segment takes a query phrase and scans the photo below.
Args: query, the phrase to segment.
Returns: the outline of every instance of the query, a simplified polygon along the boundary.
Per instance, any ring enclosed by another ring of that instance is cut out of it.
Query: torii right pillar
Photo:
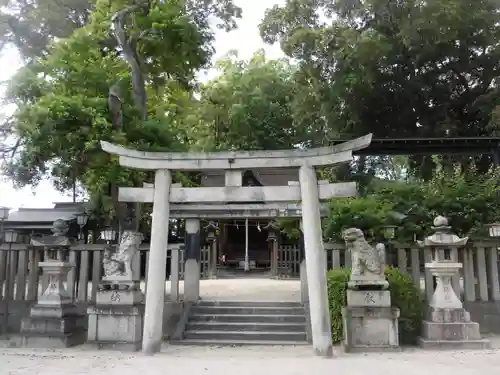
[[[331,331],[330,316],[328,302],[326,274],[324,263],[324,248],[320,215],[320,203],[318,189],[318,185],[315,168],[309,165],[302,165],[299,171],[299,180],[301,189],[303,230],[308,292],[309,296],[310,319],[313,348],[316,355],[324,357],[332,357],[333,353]]]

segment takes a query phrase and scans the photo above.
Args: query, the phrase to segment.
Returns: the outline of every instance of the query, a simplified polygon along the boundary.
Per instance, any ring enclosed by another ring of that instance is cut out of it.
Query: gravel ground
[[[500,366],[500,350],[479,351],[439,352],[410,350],[400,353],[343,354],[339,354],[332,359],[313,358],[310,347],[257,347],[241,348],[187,347],[165,347],[162,352],[152,357],[146,357],[141,354],[127,354],[116,352],[98,352],[79,349],[69,349],[62,351],[38,351],[23,349],[8,349],[0,350],[0,374],[33,375],[75,375],[79,374],[136,375],[142,373],[150,375],[159,374],[192,374],[221,375],[226,374],[251,375],[268,373],[273,374],[279,373],[292,375],[346,373],[353,375],[403,374],[407,375],[428,374],[432,371],[441,375],[467,375],[497,373]]]
[[[191,374],[220,375],[228,374],[251,375],[268,373],[299,374],[313,373],[317,375],[337,373],[347,373],[351,375],[389,375],[393,374],[416,375],[428,374],[432,371],[441,375],[467,375],[497,373],[500,368],[500,337],[488,337],[491,341],[494,349],[485,351],[454,351],[444,352],[407,349],[400,353],[343,354],[339,349],[333,359],[325,359],[314,357],[310,346],[291,347],[273,346],[239,347],[216,347],[174,346],[164,345],[162,352],[152,357],[147,357],[139,353],[130,353],[90,350],[84,346],[60,350],[0,349],[0,374],[31,375],[76,375],[80,374],[135,375],[143,373],[148,375]],[[264,300],[296,301],[300,300],[300,284],[297,280],[241,279],[231,280],[203,280],[200,285],[200,293],[203,299],[266,301]],[[180,286],[181,296],[183,286],[181,281]]]

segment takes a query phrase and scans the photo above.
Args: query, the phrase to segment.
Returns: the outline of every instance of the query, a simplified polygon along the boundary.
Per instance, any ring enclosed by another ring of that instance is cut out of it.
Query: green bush
[[[410,277],[396,268],[387,268],[385,273],[390,286],[391,298],[392,306],[400,308],[399,329],[400,343],[408,345],[415,344],[416,339],[420,332],[423,313],[423,305],[420,296],[420,291],[413,283]],[[340,342],[343,338],[342,307],[347,305],[347,296],[346,291],[350,273],[350,269],[343,269],[330,270],[327,274],[328,295],[332,334],[332,338],[334,342]]]

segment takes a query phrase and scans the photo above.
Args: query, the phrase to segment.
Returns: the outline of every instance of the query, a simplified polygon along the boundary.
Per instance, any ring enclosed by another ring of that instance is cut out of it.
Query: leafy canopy
[[[485,173],[480,173],[473,168],[464,171],[458,163],[453,169],[443,168],[441,163],[437,160],[438,168],[432,179],[427,182],[407,183],[399,181],[388,181],[374,180],[367,188],[365,195],[357,198],[331,200],[329,216],[325,222],[325,236],[334,241],[342,242],[341,232],[348,227],[358,227],[374,240],[380,240],[383,236],[383,228],[387,225],[396,225],[398,229],[396,233],[398,239],[412,242],[415,236],[421,238],[429,233],[434,219],[438,214],[448,218],[453,229],[459,235],[477,237],[485,235],[485,225],[500,221],[500,188],[498,184],[500,173],[500,168],[492,169]]]
[[[233,51],[217,62],[216,66],[220,74],[212,80],[201,86],[199,98],[193,101],[193,108],[190,115],[186,118],[186,129],[191,129],[189,136],[194,147],[207,150],[252,150],[293,148],[304,139],[305,132],[294,120],[293,108],[296,98],[296,87],[293,77],[296,69],[286,60],[267,60],[263,51],[257,51],[249,61],[238,59],[237,53]]]
[[[372,132],[377,137],[480,136],[492,134],[498,127],[498,119],[500,56],[500,11],[498,2],[491,0],[470,1],[466,0],[405,1],[393,0],[343,0],[337,1],[287,0],[284,6],[276,5],[267,11],[260,28],[262,37],[269,43],[279,42],[286,55],[294,59],[300,66],[297,82],[306,88],[300,91],[314,93],[301,103],[301,111],[307,118],[309,125],[322,130],[317,133],[327,140],[341,136],[352,137]],[[416,165],[426,165],[421,174],[428,178],[436,164],[413,158]],[[486,172],[491,162],[485,155],[477,165],[478,169]]]
[[[106,188],[111,181],[125,187],[147,177],[138,172],[126,171],[118,167],[116,162],[98,150],[99,140],[108,140],[133,147],[153,149],[181,149],[186,148],[175,134],[175,113],[188,100],[196,72],[209,64],[212,53],[213,34],[208,20],[216,18],[220,26],[229,29],[234,27],[234,18],[239,16],[239,9],[229,1],[189,1],[149,2],[129,13],[125,20],[129,39],[135,48],[146,85],[148,121],[139,121],[138,110],[133,101],[131,72],[113,35],[111,18],[115,13],[132,6],[132,2],[98,0],[86,25],[72,33],[70,37],[58,40],[50,45],[47,56],[21,69],[11,82],[8,92],[8,99],[17,106],[17,110],[8,123],[10,134],[18,137],[18,143],[8,156],[14,155],[7,164],[7,174],[20,186],[35,184],[48,173],[54,178],[59,189],[67,190],[76,179],[91,194],[106,194]],[[120,129],[113,128],[108,104],[108,92],[113,85],[118,85],[121,93],[121,111],[123,115],[123,125]]]

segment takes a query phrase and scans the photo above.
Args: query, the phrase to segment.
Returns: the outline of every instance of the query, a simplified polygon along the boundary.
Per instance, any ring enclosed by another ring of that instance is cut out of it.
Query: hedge
[[[423,304],[420,291],[414,284],[410,277],[396,268],[390,268],[388,267],[385,272],[390,288],[392,306],[400,308],[399,327],[400,344],[412,345],[416,343],[416,339],[420,332],[423,313]],[[350,269],[341,268],[343,269],[330,270],[327,274],[328,293],[332,335],[333,342],[340,342],[343,338],[342,307],[347,305],[347,300],[346,291],[350,273]]]

